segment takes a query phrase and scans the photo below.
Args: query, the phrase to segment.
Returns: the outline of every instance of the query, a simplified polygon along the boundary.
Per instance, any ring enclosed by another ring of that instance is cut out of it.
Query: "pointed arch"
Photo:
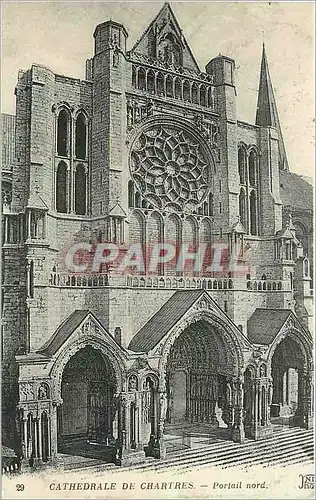
[[[75,155],[77,159],[85,160],[87,156],[87,121],[83,112],[79,112],[76,119],[75,132]]]
[[[247,229],[247,207],[245,191],[242,187],[240,190],[239,199],[239,212],[240,220],[245,229],[246,227]]]
[[[75,213],[81,215],[85,215],[86,213],[86,172],[85,168],[83,164],[78,164],[75,171]]]
[[[160,95],[164,95],[165,91],[164,90],[164,75],[160,72],[159,71],[156,77],[156,82],[157,94]]]
[[[206,106],[207,104],[206,88],[204,84],[201,84],[200,89],[200,105],[202,106]]]
[[[135,188],[134,187],[134,183],[131,179],[128,183],[128,204],[129,208],[133,208],[135,204],[134,195]]]
[[[58,165],[56,173],[56,191],[55,195],[56,203],[56,208],[57,212],[62,213],[67,213],[68,209],[68,185],[67,187],[68,179],[68,172],[67,165],[64,161],[60,161]]]
[[[194,81],[192,84],[192,90],[191,88],[192,96],[192,103],[197,104],[199,104],[199,97],[198,86]]]
[[[61,109],[58,115],[57,122],[57,154],[64,157],[68,156],[69,143],[70,125],[70,115],[66,109]]]
[[[249,154],[248,160],[249,170],[249,184],[254,187],[257,186],[257,176],[258,178],[257,167],[258,163],[256,150],[252,149]]]
[[[245,149],[241,144],[238,148],[238,169],[240,184],[246,184],[246,179],[247,175],[246,174],[246,170],[247,154]]]
[[[250,201],[249,205],[250,211],[250,234],[253,235],[257,235],[258,233],[258,217],[257,208],[258,210],[257,203],[257,195],[256,191],[252,190],[250,194]]]
[[[165,234],[164,239],[165,243],[170,244],[175,247],[175,257],[164,265],[164,274],[174,276],[177,274],[176,269],[176,264],[177,258],[179,254],[179,249],[181,238],[181,220],[177,214],[171,214],[165,221],[164,228],[165,226]]]
[[[144,215],[141,210],[134,209],[130,217],[129,223],[129,242],[131,245],[134,244],[141,245],[142,251],[142,256],[146,263],[146,220]],[[143,272],[142,270],[139,272]]]
[[[173,98],[174,96],[173,83],[173,79],[171,75],[167,75],[166,78],[166,96],[169,97]]]
[[[184,100],[189,102],[191,101],[190,88],[190,84],[188,80],[184,80],[183,85],[183,98]]]
[[[147,73],[147,91],[153,93],[155,92],[155,74],[153,70],[151,68]]]
[[[141,90],[146,90],[146,72],[144,68],[143,67],[139,67],[137,77],[138,89]]]
[[[182,99],[182,83],[180,78],[178,77],[176,77],[175,80],[175,93],[174,97],[177,99]]]

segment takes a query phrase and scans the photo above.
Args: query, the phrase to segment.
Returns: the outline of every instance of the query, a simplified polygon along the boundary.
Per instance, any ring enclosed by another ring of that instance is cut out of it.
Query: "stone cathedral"
[[[159,459],[167,453],[168,435],[187,429],[224,429],[228,439],[242,443],[245,439],[262,440],[273,434],[275,418],[286,417],[289,426],[311,428],[313,411],[312,320],[312,198],[310,185],[289,168],[264,46],[262,55],[257,106],[255,125],[236,119],[235,60],[221,54],[211,59],[201,71],[170,6],[166,3],[132,48],[128,46],[128,27],[111,20],[99,24],[94,31],[94,56],[86,62],[85,80],[59,75],[39,63],[19,72],[16,88],[15,143],[12,169],[3,167],[3,292],[2,399],[4,443],[19,451],[27,465],[34,466],[57,461],[59,454],[85,454],[90,444],[119,465],[151,456]],[[226,262],[238,262],[239,267],[221,265],[198,270],[188,256],[188,265],[181,270],[173,260],[161,261],[153,273],[146,255],[144,268],[120,274],[113,264],[101,263],[99,270],[73,271],[65,266],[66,253],[75,245],[97,245],[108,241],[119,246],[127,255],[129,246],[139,244],[145,254],[158,242],[165,242],[177,249],[185,243],[192,253],[201,246],[226,248]],[[6,115],[3,131],[13,126]]]

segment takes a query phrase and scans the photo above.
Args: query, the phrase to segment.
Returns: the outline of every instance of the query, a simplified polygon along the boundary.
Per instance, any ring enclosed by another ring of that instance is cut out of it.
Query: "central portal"
[[[230,383],[234,374],[234,364],[229,347],[225,343],[218,329],[205,321],[199,321],[190,326],[176,339],[169,353],[166,372],[167,388],[167,408],[166,423],[178,428],[185,427],[191,424],[203,424],[208,428],[229,427],[230,421]]]

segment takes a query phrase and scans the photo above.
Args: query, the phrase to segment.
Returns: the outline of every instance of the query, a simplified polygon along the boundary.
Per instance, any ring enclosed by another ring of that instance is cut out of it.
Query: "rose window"
[[[136,187],[149,204],[155,207],[172,211],[185,211],[194,212],[199,205],[203,202],[209,190],[211,179],[211,170],[202,148],[196,139],[187,131],[157,125],[146,131],[142,132],[134,144],[131,154],[131,171]]]

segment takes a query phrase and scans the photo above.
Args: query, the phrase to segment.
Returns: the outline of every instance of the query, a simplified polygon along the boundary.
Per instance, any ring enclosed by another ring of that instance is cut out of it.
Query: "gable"
[[[131,57],[134,53],[144,56],[149,60],[157,60],[169,65],[173,65],[177,67],[183,67],[200,73],[199,68],[189,46],[184,37],[177,21],[169,4],[167,2],[136,43],[130,52]]]
[[[244,348],[248,348],[250,345],[248,341],[230,319],[215,302],[205,290],[184,290],[175,292],[169,299],[149,320],[136,334],[132,339],[129,345],[129,349],[136,352],[148,352],[154,349],[168,334],[183,317],[185,315],[194,309],[199,310],[210,310],[214,312],[218,318],[230,326],[234,333],[238,338],[239,342]]]
[[[91,335],[92,333],[101,339],[104,343],[111,344],[114,350],[125,352],[125,351],[105,329],[103,326],[89,310],[76,310],[65,319],[48,340],[37,352],[38,354],[42,354],[50,358],[54,356],[63,346],[67,345],[68,340],[74,335],[79,332],[80,335]]]

